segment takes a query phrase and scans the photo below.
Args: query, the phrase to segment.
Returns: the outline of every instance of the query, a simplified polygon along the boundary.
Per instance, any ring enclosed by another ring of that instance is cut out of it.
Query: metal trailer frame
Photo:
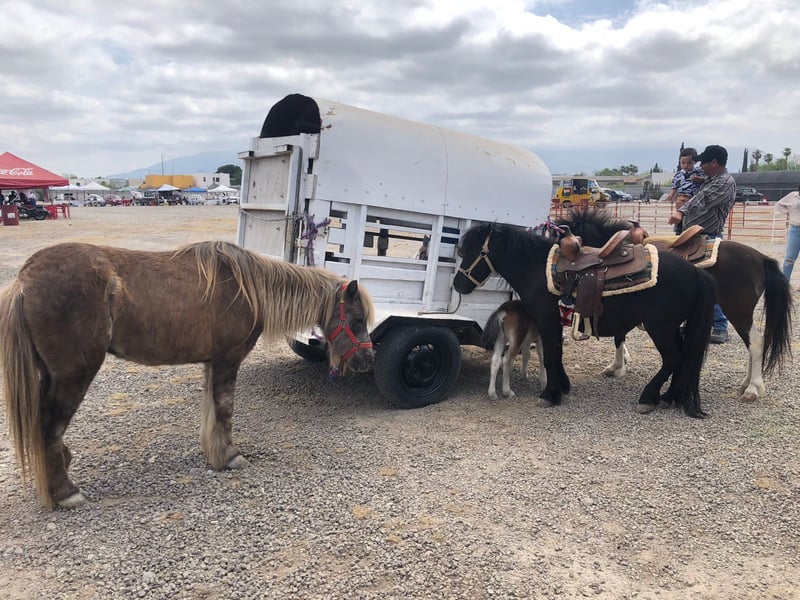
[[[251,139],[249,149],[238,155],[244,162],[237,240],[242,247],[299,264],[321,266],[362,284],[370,293],[378,315],[371,335],[376,348],[375,381],[382,393],[398,407],[419,407],[441,401],[453,387],[461,364],[460,344],[479,345],[482,326],[490,314],[512,295],[509,287],[496,275],[470,295],[462,297],[451,288],[458,264],[456,248],[460,235],[478,221],[533,225],[543,222],[549,214],[552,178],[542,159],[527,150],[435,126],[389,116],[332,101],[292,94],[271,107],[260,136]],[[296,352],[307,359],[325,359],[324,343],[308,331],[289,343]],[[428,252],[420,257],[423,242]]]

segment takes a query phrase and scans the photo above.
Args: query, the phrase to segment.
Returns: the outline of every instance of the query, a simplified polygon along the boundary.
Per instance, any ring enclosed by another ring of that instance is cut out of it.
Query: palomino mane
[[[242,296],[254,315],[254,325],[259,319],[263,324],[263,336],[268,339],[309,328],[315,325],[324,326],[331,321],[334,311],[338,306],[338,294],[345,279],[330,271],[321,268],[303,267],[286,262],[265,257],[224,241],[209,241],[191,244],[176,250],[175,256],[191,253],[195,256],[201,278],[205,281],[204,298],[209,298],[213,292],[221,265],[226,265],[231,271]],[[374,310],[371,300],[363,287],[358,288],[367,322],[372,323],[374,319]]]

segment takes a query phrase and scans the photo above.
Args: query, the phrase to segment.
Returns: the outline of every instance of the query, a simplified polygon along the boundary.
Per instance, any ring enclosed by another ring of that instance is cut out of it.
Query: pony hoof
[[[647,414],[652,412],[657,409],[657,405],[645,404],[637,404],[635,411],[640,414]]]
[[[607,367],[601,371],[601,374],[609,378],[617,376],[617,372],[615,368]]]
[[[238,454],[229,461],[226,465],[228,469],[240,469],[248,467],[251,464],[240,454]]]
[[[550,408],[554,406],[554,405],[551,401],[540,398],[535,402],[535,406],[542,408]]]
[[[516,396],[515,392],[512,391],[514,390],[509,390],[506,394],[504,391],[504,395],[509,399],[513,398]]]
[[[77,492],[55,503],[59,507],[65,509],[71,509],[79,507],[87,503],[88,502],[84,495],[79,492]]]
[[[490,393],[489,396],[490,400],[496,401],[497,399],[498,401],[498,395],[495,393]]]
[[[748,403],[754,402],[758,399],[758,395],[752,392],[747,392],[742,394],[739,398],[739,402]]]

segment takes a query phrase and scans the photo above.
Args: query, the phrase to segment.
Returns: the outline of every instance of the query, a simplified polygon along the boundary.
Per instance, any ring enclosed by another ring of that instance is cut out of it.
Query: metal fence
[[[736,203],[732,209],[727,220],[725,238],[730,240],[775,243],[785,243],[788,229],[788,220],[786,216],[777,214],[773,205],[750,205],[743,203]],[[674,204],[665,202],[629,202],[625,203],[608,203],[604,209],[614,218],[637,221],[652,235],[666,235],[672,233],[674,227],[668,224],[669,218],[674,209]],[[555,204],[550,209],[550,219],[560,218],[567,209]]]

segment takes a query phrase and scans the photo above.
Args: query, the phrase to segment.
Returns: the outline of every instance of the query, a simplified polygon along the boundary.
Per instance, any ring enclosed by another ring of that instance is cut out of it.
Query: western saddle
[[[705,256],[706,236],[700,235],[704,229],[698,225],[691,226],[676,238],[672,237],[662,239],[651,238],[638,222],[632,221],[632,229],[617,231],[601,248],[582,246],[582,239],[571,232],[568,226],[562,226],[566,233],[559,243],[560,251],[556,264],[554,283],[560,294],[559,306],[561,310],[562,324],[568,325],[574,311],[594,323],[593,330],[597,332],[597,320],[603,314],[602,295],[608,284],[613,282],[614,289],[621,289],[641,281],[641,274],[649,267],[643,244],[653,244],[658,249],[676,254],[691,262],[702,261]]]
[[[648,261],[642,243],[634,244],[629,241],[630,232],[626,230],[616,232],[601,248],[582,246],[582,239],[571,232],[568,227],[564,227],[566,233],[559,244],[560,250],[556,263],[553,281],[560,294],[559,305],[561,310],[562,324],[568,325],[574,311],[594,321],[593,331],[597,331],[597,321],[603,313],[602,294],[608,282],[632,280],[639,274],[647,269]]]
[[[647,232],[634,221],[631,231],[631,239],[642,237],[642,243],[652,244],[661,250],[675,254],[693,263],[705,260],[707,236],[701,235],[704,230],[701,225],[692,225],[676,237],[672,236],[658,237],[648,237]]]

